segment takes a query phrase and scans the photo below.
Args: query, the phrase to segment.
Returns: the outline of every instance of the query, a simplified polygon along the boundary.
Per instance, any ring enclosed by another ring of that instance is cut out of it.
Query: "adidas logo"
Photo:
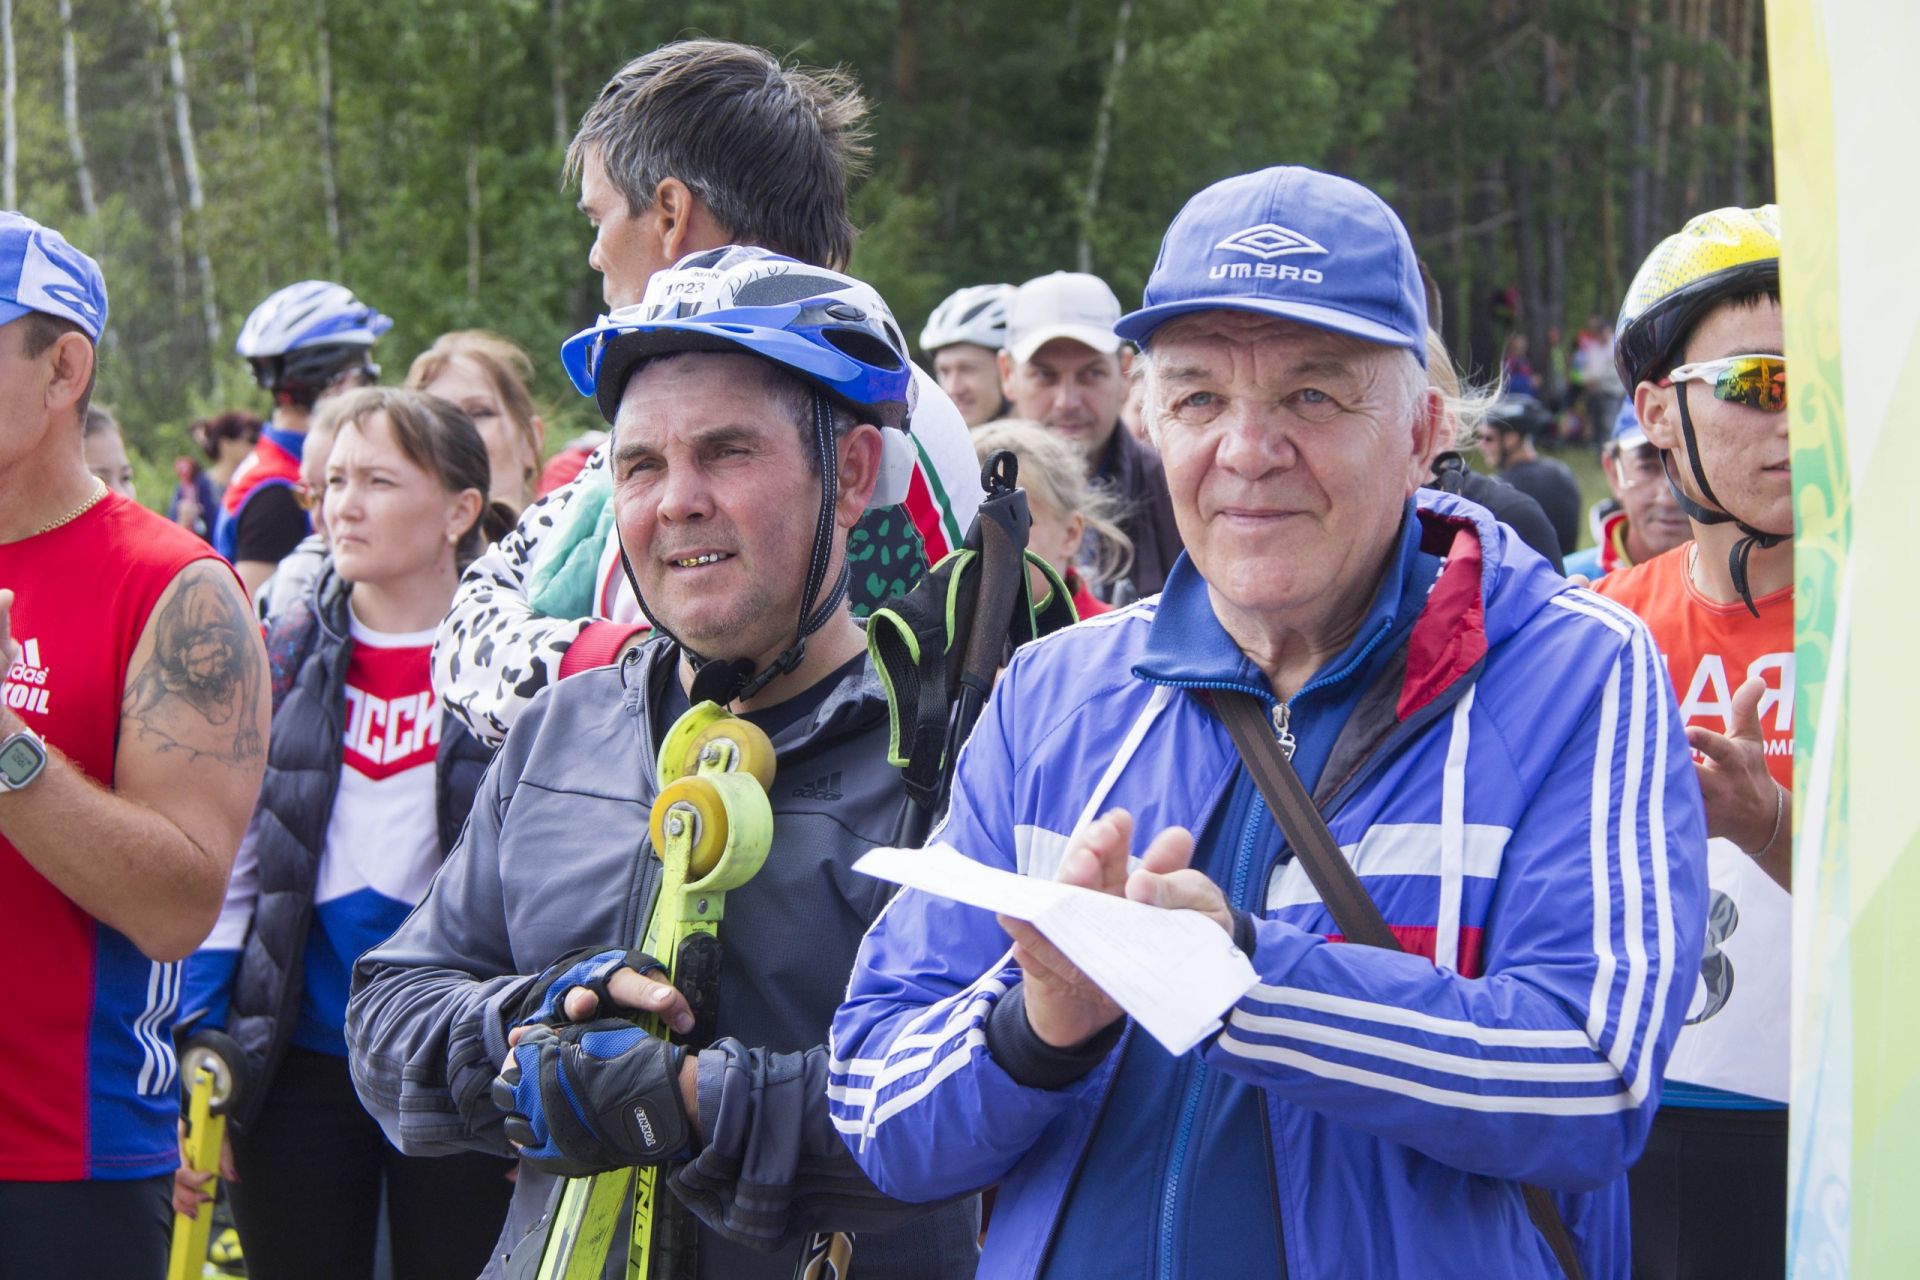
[[[1327,254],[1328,250],[1310,237],[1273,223],[1268,222],[1246,228],[1218,242],[1214,249],[1235,251],[1267,262],[1278,257],[1296,254]]]
[[[842,771],[836,771],[821,777],[808,784],[794,788],[791,794],[797,798],[825,801],[836,801],[842,799]]]
[[[20,642],[20,656],[7,671],[4,698],[7,706],[18,712],[31,712],[44,716],[48,709],[47,669],[42,665],[38,639],[25,639]]]

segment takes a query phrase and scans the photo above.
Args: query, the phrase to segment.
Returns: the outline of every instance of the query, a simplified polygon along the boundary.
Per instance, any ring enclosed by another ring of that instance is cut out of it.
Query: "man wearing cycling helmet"
[[[603,88],[568,149],[567,176],[581,179],[580,208],[597,231],[588,262],[601,276],[609,309],[639,302],[652,275],[695,253],[731,244],[749,244],[832,269],[844,268],[856,234],[845,207],[848,182],[865,165],[865,101],[842,73],[784,66],[765,50],[724,40],[672,42],[627,63]],[[553,680],[608,662],[643,639],[647,628],[606,532],[609,489],[605,449],[597,449],[574,480],[528,508],[514,531],[469,567],[434,648],[434,678],[437,695],[485,742],[498,742],[532,697]],[[979,503],[979,466],[960,415],[927,375],[916,371],[921,406],[906,466],[886,468],[875,502],[849,540],[850,596],[857,615],[906,588],[961,540]]]
[[[858,1172],[827,1118],[825,1031],[863,932],[887,901],[886,886],[850,871],[860,853],[888,841],[905,792],[888,761],[887,704],[846,601],[848,536],[912,420],[914,395],[905,343],[880,297],[861,282],[758,249],[723,247],[655,276],[641,305],[622,309],[566,343],[563,361],[612,425],[613,524],[624,571],[657,635],[622,661],[554,684],[519,717],[483,786],[465,834],[415,915],[358,966],[347,1032],[361,1097],[407,1151],[524,1148],[504,1249],[530,1228],[560,1172],[611,1150],[616,1165],[660,1164],[671,1188],[701,1217],[699,1275],[786,1280],[806,1231],[859,1229],[859,1275],[916,1277],[972,1275],[976,1221],[971,1200],[927,1211],[886,1200]],[[715,1045],[695,1054],[651,1038],[605,1058],[585,1057],[580,1078],[556,1061],[570,1039],[631,1026],[611,1014],[657,1011],[679,1032],[692,1025],[687,1002],[631,949],[646,927],[659,866],[642,841],[655,794],[655,746],[678,716],[705,698],[729,706],[770,735],[777,757],[772,848],[756,878],[727,894]],[[566,1091],[640,1097],[664,1133],[650,1148],[595,1111],[580,1129],[550,1122]],[[559,1027],[558,1035],[520,1039],[532,1023]]]
[[[1583,503],[1578,484],[1569,466],[1557,459],[1540,455],[1534,441],[1553,426],[1552,413],[1531,394],[1508,393],[1489,408],[1480,445],[1482,454],[1496,469],[1501,479],[1535,500],[1551,523],[1563,558],[1577,545]]]
[[[272,394],[275,407],[252,452],[233,473],[215,520],[212,540],[216,549],[233,563],[250,596],[256,594],[282,558],[311,531],[299,494],[299,466],[306,430],[315,404],[328,395],[377,381],[379,367],[369,358],[372,345],[393,323],[338,284],[311,279],[282,289],[269,296],[248,316],[236,344],[236,352],[248,361],[258,385]]]
[[[1597,581],[1594,589],[1642,616],[1665,656],[1707,805],[1710,889],[1707,942],[1688,1022],[1676,1043],[1659,1112],[1643,1158],[1632,1174],[1635,1276],[1781,1275],[1785,1266],[1794,670],[1792,505],[1779,281],[1779,211],[1770,205],[1754,209],[1726,208],[1699,215],[1655,248],[1630,285],[1617,327],[1616,360],[1648,443],[1659,451],[1667,485],[1691,522],[1693,541]]]
[[[1008,308],[1016,289],[1003,283],[962,287],[935,308],[920,336],[920,350],[931,361],[941,389],[952,399],[970,429],[1007,414],[1010,407],[1003,392],[997,354],[1005,346]]]

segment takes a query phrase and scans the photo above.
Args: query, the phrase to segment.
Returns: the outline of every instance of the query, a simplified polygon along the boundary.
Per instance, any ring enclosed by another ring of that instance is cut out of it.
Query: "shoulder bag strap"
[[[1289,845],[1348,942],[1398,951],[1403,950],[1375,903],[1334,840],[1329,829],[1273,733],[1260,700],[1243,693],[1216,691],[1212,696],[1243,763],[1281,829]],[[1569,1280],[1583,1280],[1582,1270],[1569,1232],[1548,1192],[1532,1184],[1521,1187],[1529,1214]]]

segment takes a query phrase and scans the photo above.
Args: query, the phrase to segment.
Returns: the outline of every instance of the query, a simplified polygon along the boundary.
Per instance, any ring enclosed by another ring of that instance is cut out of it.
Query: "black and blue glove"
[[[644,975],[650,970],[664,970],[664,964],[641,949],[593,951],[582,949],[560,959],[537,978],[517,1001],[502,1008],[502,1018],[505,1028],[531,1024],[564,1025],[569,1021],[564,1011],[564,1000],[573,989],[584,988],[594,993],[598,1000],[594,1017],[611,1017],[615,1004],[607,985],[618,970],[629,967]]]
[[[511,1060],[491,1086],[495,1105],[506,1114],[504,1133],[536,1168],[564,1177],[578,1177],[617,1168],[663,1164],[686,1153],[691,1129],[678,1082],[686,1051],[621,1019],[606,1018],[556,1027],[535,1024],[512,1050]]]

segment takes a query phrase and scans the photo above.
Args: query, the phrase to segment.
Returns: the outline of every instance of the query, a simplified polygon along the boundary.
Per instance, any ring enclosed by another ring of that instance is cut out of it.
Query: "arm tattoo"
[[[189,569],[153,623],[155,646],[144,668],[127,687],[122,710],[123,723],[162,754],[180,750],[231,764],[259,759],[266,747],[257,725],[261,678],[259,654],[250,631],[257,625],[216,571]]]

